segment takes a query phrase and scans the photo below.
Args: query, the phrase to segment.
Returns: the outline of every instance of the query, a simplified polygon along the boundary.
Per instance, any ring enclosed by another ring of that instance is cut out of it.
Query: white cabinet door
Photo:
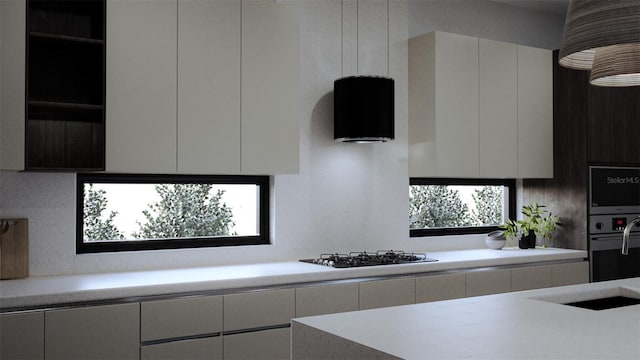
[[[176,109],[177,25],[177,0],[131,1],[107,0],[106,87],[106,170],[112,172],[176,173]]]
[[[517,62],[517,45],[484,39],[479,39],[479,130],[480,178],[514,178],[518,176],[518,155],[517,151],[518,131],[518,102],[517,87],[518,81]]]
[[[222,337],[218,336],[216,337],[184,340],[152,345],[142,346],[140,350],[140,360],[185,360],[208,359],[214,360],[223,358],[222,341]]]
[[[552,52],[549,50],[529,47],[518,45],[518,162],[519,166],[518,177],[523,178],[553,178],[553,91]]]
[[[551,287],[552,285],[552,267],[548,265],[542,265],[538,266],[534,266],[511,269],[511,291],[519,291]]]
[[[357,283],[341,284],[305,287],[296,289],[296,317],[301,317],[352,311],[358,310],[359,305],[358,300],[359,292]]]
[[[12,359],[16,360],[27,359],[44,359],[44,312],[34,312],[35,313],[0,314],[0,359]]]
[[[238,359],[248,360],[263,359],[291,359],[290,342],[290,328],[284,328],[282,329],[275,329],[259,331],[241,334],[227,335],[223,336],[224,360]]]
[[[553,286],[560,286],[589,283],[589,261],[583,261],[581,262],[552,265],[552,280]]]
[[[465,274],[463,273],[434,275],[416,277],[416,303],[420,303],[460,298],[464,298],[466,293]]]
[[[415,177],[475,177],[479,176],[478,133],[478,39],[461,35],[437,32],[410,39],[409,71],[410,165],[410,176]]]
[[[476,296],[493,294],[509,292],[511,287],[511,271],[507,269],[505,270],[493,270],[473,272],[466,273],[466,296]]]
[[[299,139],[298,60],[299,54],[297,13],[292,5],[260,1],[242,1],[242,124],[241,169],[244,174],[260,174],[297,173],[299,168]]]
[[[157,340],[218,333],[222,331],[222,296],[205,296],[191,298],[150,301],[141,303],[141,341]]]
[[[415,278],[402,278],[400,279],[393,279],[361,282],[359,288],[359,309],[369,309],[410,304],[415,304]]]
[[[128,304],[100,306],[48,311],[45,315],[45,359],[88,359],[92,358],[115,359],[138,359],[140,350],[140,306],[137,302]]]
[[[178,117],[177,136],[178,172],[204,174],[240,174],[240,147],[241,141],[240,106],[241,2],[233,0],[178,0]]]
[[[234,330],[251,329],[262,327],[288,324],[295,315],[295,289],[284,289],[232,294],[224,295],[224,331]]]
[[[7,170],[23,170],[25,163],[24,153],[25,149],[25,68],[26,60],[25,56],[26,12],[26,0],[2,0],[0,4],[0,132],[0,169]]]

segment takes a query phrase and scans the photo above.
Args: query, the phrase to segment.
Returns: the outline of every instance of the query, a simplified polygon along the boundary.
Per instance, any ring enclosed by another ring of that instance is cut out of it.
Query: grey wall
[[[323,252],[389,249],[413,251],[426,251],[483,246],[483,236],[409,238],[407,209],[408,203],[407,40],[409,35],[436,29],[549,48],[556,47],[560,34],[549,25],[558,22],[557,16],[514,9],[490,2],[426,1],[391,1],[389,19],[390,47],[387,48],[386,0],[359,0],[358,43],[359,55],[355,56],[355,0],[296,0],[300,13],[301,114],[300,174],[274,176],[272,233],[273,245],[259,246],[124,253],[75,255],[75,175],[68,174],[0,172],[0,217],[27,217],[30,221],[31,275],[43,275],[235,264],[247,262],[287,261],[316,256]],[[389,49],[389,74],[396,80],[396,140],[390,143],[361,145],[335,143],[332,138],[333,81],[343,75],[360,74],[387,75],[386,49]],[[346,21],[341,29],[341,15]]]

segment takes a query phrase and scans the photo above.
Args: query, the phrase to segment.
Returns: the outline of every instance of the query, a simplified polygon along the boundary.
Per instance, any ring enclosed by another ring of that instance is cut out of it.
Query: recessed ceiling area
[[[492,0],[492,1],[512,6],[529,10],[539,11],[552,13],[564,16],[568,8],[569,0]]]

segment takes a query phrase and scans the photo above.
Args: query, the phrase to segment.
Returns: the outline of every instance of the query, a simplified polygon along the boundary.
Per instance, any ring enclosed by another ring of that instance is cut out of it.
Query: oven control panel
[[[592,215],[589,219],[589,233],[592,234],[619,233],[623,232],[627,224],[640,215],[640,214],[612,214],[608,215]],[[635,225],[632,229],[633,232],[640,232],[640,227]]]

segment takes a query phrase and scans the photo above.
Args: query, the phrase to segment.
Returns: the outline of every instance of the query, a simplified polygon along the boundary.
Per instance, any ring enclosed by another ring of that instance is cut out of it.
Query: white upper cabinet
[[[518,45],[518,150],[519,178],[553,178],[553,85],[552,52],[548,50]]]
[[[479,172],[478,143],[478,42],[477,38],[447,33],[436,32],[410,39],[409,74],[409,133],[410,145],[409,168],[411,177],[445,176],[450,177],[476,177]]]
[[[3,1],[0,4],[0,136],[0,169],[7,170],[23,170],[25,163],[25,68],[26,6],[26,1],[22,0]]]
[[[518,148],[518,116],[517,112],[518,96],[516,89],[518,81],[517,72],[517,45],[483,39],[479,39],[479,100],[480,178],[518,178],[518,152],[513,150]]]
[[[240,173],[240,149],[241,139],[240,104],[241,6],[240,1],[178,0],[178,131],[177,135],[178,173]]]
[[[298,60],[299,56],[298,31],[298,18],[294,6],[261,1],[242,1],[242,135],[241,168],[243,173],[254,174],[295,173],[299,172],[299,137]]]
[[[409,171],[411,177],[535,178],[553,177],[552,51],[447,33],[434,32],[409,39]]]
[[[106,171],[118,172],[182,173],[199,174],[263,174],[296,173],[299,167],[298,34],[297,14],[293,5],[237,0],[177,0],[125,1],[109,0],[107,6],[107,58]]]
[[[177,52],[177,8],[175,0],[134,1],[121,1],[107,0],[106,91],[106,170],[112,172],[174,173],[176,169],[176,98],[177,86],[176,82]]]

